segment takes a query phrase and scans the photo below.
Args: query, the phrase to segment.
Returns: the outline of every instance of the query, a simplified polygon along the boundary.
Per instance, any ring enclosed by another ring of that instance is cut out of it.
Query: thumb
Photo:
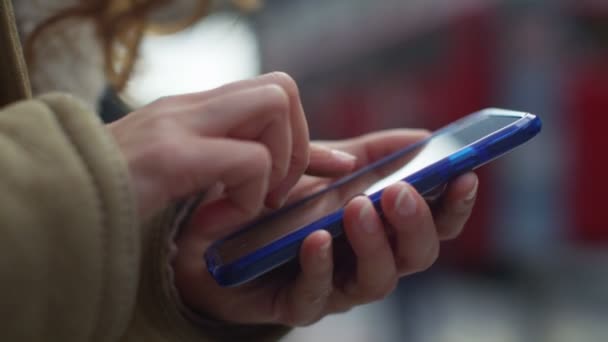
[[[355,168],[357,160],[357,157],[351,154],[338,149],[333,149],[321,144],[311,144],[309,148],[310,158],[306,174],[319,177],[338,177],[352,172]]]

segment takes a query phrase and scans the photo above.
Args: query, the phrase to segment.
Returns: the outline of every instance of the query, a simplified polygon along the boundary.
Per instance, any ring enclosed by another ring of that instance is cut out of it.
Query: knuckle
[[[379,301],[384,299],[394,291],[397,285],[397,275],[391,277],[368,291],[368,295],[365,297],[369,301]]]
[[[173,100],[175,96],[161,96],[152,102],[152,105],[156,106],[161,107],[168,105],[173,102]]]
[[[250,160],[249,164],[255,167],[255,171],[262,174],[266,175],[270,173],[272,165],[272,157],[270,152],[266,146],[262,144],[258,143],[251,143],[249,156]]]
[[[396,263],[400,274],[404,275],[421,272],[425,271],[432,267],[438,258],[439,252],[440,247],[438,241],[431,246],[426,254],[416,256],[410,255],[405,256],[403,255],[396,256]]]
[[[279,85],[286,91],[288,95],[293,96],[299,96],[299,91],[298,86],[295,80],[288,74],[284,72],[277,71],[270,74],[269,76],[275,83]]]
[[[271,106],[272,110],[267,112],[268,114],[273,115],[285,115],[289,110],[289,96],[284,88],[278,85],[274,84],[270,84],[263,87],[262,90],[263,94],[262,95]]]
[[[429,250],[426,256],[421,262],[419,271],[425,271],[432,267],[433,264],[435,263],[439,256],[439,243],[433,243],[432,247]]]
[[[155,135],[155,138],[153,142],[145,146],[145,151],[151,154],[147,157],[150,159],[150,162],[163,163],[162,165],[168,165],[164,163],[169,163],[177,157],[181,156],[183,152],[183,148],[178,140],[169,135],[160,133]]]
[[[289,165],[277,162],[273,162],[271,168],[271,174],[273,174],[273,179],[281,180],[285,178],[289,171],[288,166]]]
[[[293,153],[290,161],[291,167],[295,172],[299,173],[303,173],[308,167],[310,163],[310,153],[308,148],[307,148],[301,153]]]
[[[151,115],[149,119],[149,129],[162,137],[167,137],[170,135],[166,132],[173,132],[179,124],[173,116],[159,115]]]

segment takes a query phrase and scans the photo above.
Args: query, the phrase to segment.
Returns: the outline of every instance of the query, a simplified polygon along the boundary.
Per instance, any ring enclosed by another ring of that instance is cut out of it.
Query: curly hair
[[[173,0],[80,0],[77,5],[67,8],[45,20],[33,30],[25,44],[25,56],[29,63],[35,63],[35,42],[45,30],[54,25],[67,19],[76,18],[89,20],[93,23],[103,51],[105,73],[109,83],[117,90],[122,90],[125,86],[134,67],[138,52],[138,48],[146,31],[157,33],[172,33],[183,29],[195,23],[209,13],[212,7],[212,0],[192,0],[196,6],[187,18],[182,18],[175,22],[153,23],[151,19],[152,15],[173,2]],[[231,0],[236,6],[244,10],[251,10],[257,8],[259,1],[255,0]]]

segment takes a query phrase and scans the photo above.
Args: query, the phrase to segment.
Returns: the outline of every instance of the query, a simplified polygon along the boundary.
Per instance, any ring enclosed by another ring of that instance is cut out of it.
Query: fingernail
[[[327,240],[320,246],[319,251],[319,257],[324,260],[324,259],[328,259],[329,255],[329,252],[331,244],[331,240]]]
[[[377,227],[376,226],[376,222],[373,216],[374,209],[372,205],[366,200],[359,214],[359,221],[364,231],[371,234],[375,232]]]
[[[458,211],[459,212],[467,212],[469,211],[474,200],[477,194],[478,186],[478,181],[476,177],[473,187],[466,195],[463,199],[456,203],[454,210]]]
[[[473,200],[475,197],[477,193],[478,187],[478,180],[476,177],[474,185],[472,189],[464,198],[465,202],[469,202]]]
[[[416,209],[416,201],[412,193],[412,191],[409,185],[404,185],[398,195],[396,201],[396,208],[397,212],[400,216],[405,217],[409,216],[415,213]]]
[[[356,160],[356,156],[353,155],[343,151],[332,149],[331,152],[332,156],[337,159],[341,161],[347,162],[351,162],[355,160]]]

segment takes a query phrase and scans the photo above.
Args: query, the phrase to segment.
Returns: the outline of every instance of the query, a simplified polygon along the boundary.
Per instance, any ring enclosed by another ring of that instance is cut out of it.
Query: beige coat
[[[152,222],[140,224],[137,219],[126,166],[118,149],[95,114],[73,96],[58,93],[32,98],[25,65],[10,0],[0,0],[0,341],[213,341],[217,340],[238,341],[277,340],[287,329],[273,326],[236,326],[200,318],[187,319],[171,281],[169,260],[172,213],[170,209]]]

